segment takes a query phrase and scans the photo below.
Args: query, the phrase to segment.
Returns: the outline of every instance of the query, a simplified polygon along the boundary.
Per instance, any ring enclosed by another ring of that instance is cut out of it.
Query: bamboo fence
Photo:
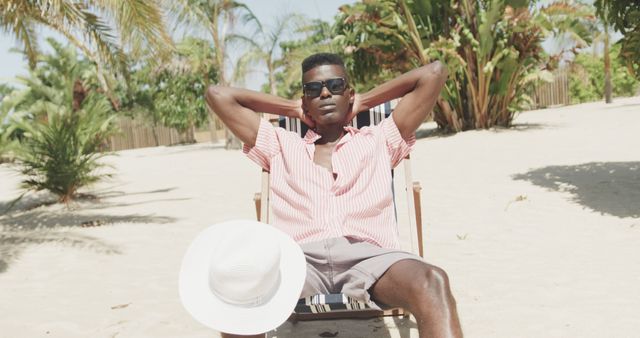
[[[218,121],[212,121],[216,127],[215,131],[211,133],[206,125],[204,130],[197,130],[191,129],[184,133],[180,133],[175,129],[166,127],[161,125],[153,126],[138,120],[127,117],[118,118],[117,125],[120,132],[110,137],[107,145],[109,150],[114,151],[139,148],[161,146],[166,146],[178,144],[210,141],[215,142],[220,139],[222,124]]]
[[[567,105],[571,103],[569,91],[569,81],[568,70],[560,69],[553,72],[554,80],[549,83],[544,83],[538,86],[533,90],[532,97],[534,101],[534,105],[533,109],[545,108],[554,106]]]

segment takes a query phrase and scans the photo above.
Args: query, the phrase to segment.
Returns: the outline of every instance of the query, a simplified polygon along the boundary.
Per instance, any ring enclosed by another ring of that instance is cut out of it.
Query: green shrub
[[[112,123],[115,116],[106,114],[110,110],[109,103],[103,98],[89,98],[81,110],[71,113],[52,115],[48,122],[41,122],[33,126],[27,134],[22,151],[18,155],[19,170],[24,177],[22,187],[27,191],[34,191],[47,190],[58,196],[58,201],[67,203],[77,196],[78,189],[96,182],[111,175],[95,172],[106,165],[98,160],[107,154],[101,151],[105,141],[113,131]]]
[[[600,100],[604,98],[604,62],[602,57],[594,55],[590,53],[584,53],[577,55],[570,67],[571,69],[569,79],[570,94],[572,103],[590,102]],[[633,77],[629,72],[628,68],[622,63],[618,57],[621,48],[617,45],[612,48],[611,63],[613,96],[632,96],[636,94],[640,86],[640,82]]]

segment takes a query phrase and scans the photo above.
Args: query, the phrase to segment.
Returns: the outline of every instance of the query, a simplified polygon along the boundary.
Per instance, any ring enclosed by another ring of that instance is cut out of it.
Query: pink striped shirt
[[[415,142],[415,135],[405,142],[392,118],[387,118],[378,125],[360,129],[345,127],[347,132],[337,144],[332,155],[332,166],[336,179],[329,170],[314,163],[315,141],[322,137],[311,130],[302,139],[297,134],[272,125],[261,119],[255,147],[245,145],[243,150],[249,158],[270,172],[270,185],[271,223],[289,235],[298,243],[311,242],[334,237],[356,237],[384,248],[400,248],[393,203],[391,170],[410,152]]]

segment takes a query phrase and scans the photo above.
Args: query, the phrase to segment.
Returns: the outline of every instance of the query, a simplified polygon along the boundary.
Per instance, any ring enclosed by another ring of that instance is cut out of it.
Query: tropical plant
[[[21,86],[7,95],[0,105],[0,112],[7,114],[11,112],[24,117],[32,121],[47,120],[54,114],[63,113],[79,107],[82,101],[91,92],[101,92],[95,65],[87,59],[79,58],[75,48],[63,45],[49,37],[47,41],[53,51],[52,53],[39,55],[37,59],[38,67],[29,71],[29,75],[16,77],[17,81]]]
[[[8,119],[9,121],[9,112],[2,109],[2,103],[7,96],[12,93],[16,89],[6,84],[0,84],[0,163],[6,161],[10,161],[12,158],[13,149],[18,145],[17,141],[11,139],[10,136],[11,132],[5,130],[9,128]]]
[[[183,133],[192,132],[194,127],[200,127],[207,122],[208,112],[202,99],[202,94],[208,84],[216,81],[217,73],[211,57],[213,50],[211,43],[205,40],[194,38],[187,38],[176,45],[176,51],[170,61],[160,66],[142,65],[136,70],[131,71],[130,87],[130,98],[125,103],[125,110],[135,116],[142,117],[151,122],[154,132],[156,126],[160,124],[170,128],[174,128]],[[193,135],[186,137],[187,141],[193,141]],[[158,143],[157,135],[153,135]]]
[[[556,68],[559,64],[560,60],[574,57],[583,49],[591,45],[594,41],[599,39],[600,31],[595,14],[595,9],[591,6],[580,2],[576,0],[556,0],[540,8],[539,21],[541,25],[556,41],[561,48],[559,51],[550,55],[549,63],[552,68]]]
[[[230,63],[228,49],[230,40],[239,35],[235,28],[238,19],[246,27],[259,24],[253,12],[243,3],[232,0],[178,0],[170,2],[169,10],[177,26],[181,26],[185,29],[200,32],[204,32],[210,36],[213,43],[214,51],[212,57],[214,65],[218,72],[218,84],[229,85],[232,79],[242,78],[247,74],[227,74],[227,67]],[[239,140],[226,128],[226,149],[238,149],[242,146]],[[234,71],[238,72],[248,69],[245,67],[233,67]],[[210,128],[213,128],[213,123],[210,123]]]
[[[72,112],[52,115],[48,122],[39,122],[32,126],[24,141],[24,146],[18,157],[18,165],[23,176],[22,187],[27,191],[37,191],[46,190],[58,196],[58,201],[66,203],[77,197],[79,189],[97,182],[111,174],[97,173],[98,169],[106,166],[98,160],[107,154],[103,152],[104,142],[113,130],[111,126],[114,115],[109,115],[111,108],[109,102],[103,97],[93,94],[84,101],[82,109]]]
[[[234,74],[233,82],[241,84],[244,80],[244,75],[252,70],[251,66],[260,65],[264,65],[266,69],[268,92],[271,94],[277,94],[277,82],[275,76],[276,73],[282,65],[281,61],[278,57],[281,49],[280,44],[286,39],[292,35],[295,26],[301,26],[304,19],[304,17],[298,14],[286,14],[276,18],[273,26],[264,26],[256,17],[256,31],[251,38],[246,36],[237,34],[229,35],[230,40],[241,42],[247,45],[249,49],[238,60],[236,64],[241,70]]]
[[[640,0],[595,0],[594,5],[596,7],[598,15],[603,21],[613,26],[614,29],[622,33],[623,38],[617,42],[621,47],[619,57],[629,70],[636,78],[640,79]]]
[[[14,88],[6,84],[0,84],[0,103],[6,95],[12,92]]]
[[[603,56],[586,53],[582,53],[577,55],[573,62],[569,65],[570,69],[569,76],[569,87],[572,103],[588,102],[602,99],[606,95],[605,91],[605,75],[603,67]],[[620,52],[621,45],[613,46],[611,55],[612,59],[611,69],[612,71],[612,87],[614,96],[632,96],[636,94],[640,86],[640,82],[631,74],[626,66],[618,56]]]
[[[450,77],[434,111],[434,119],[442,129],[452,131],[510,125],[515,113],[529,101],[527,90],[535,81],[548,78],[550,74],[542,69],[546,59],[541,47],[545,32],[540,23],[539,13],[529,0],[465,0],[446,2],[391,0],[379,1],[365,1],[341,8],[343,14],[336,19],[337,38],[342,45],[348,60],[350,75],[369,86],[419,65],[426,64],[434,60],[442,60],[449,68]]]
[[[305,24],[297,27],[295,33],[301,38],[281,42],[280,47],[281,51],[280,56],[274,63],[278,66],[274,75],[276,86],[276,93],[282,97],[286,97],[291,99],[298,98],[302,95],[302,88],[301,81],[302,77],[301,64],[304,59],[313,53],[326,52],[336,53],[340,52],[338,44],[333,41],[333,34],[331,25],[327,22],[317,19],[305,20]],[[267,84],[262,90],[266,92],[272,92],[271,84]]]
[[[543,26],[552,32],[553,36],[559,39],[564,46],[560,52],[551,56],[550,62],[554,68],[568,51],[574,57],[583,49],[590,45],[602,41],[604,46],[604,90],[606,103],[612,103],[612,97],[611,68],[610,55],[610,42],[609,25],[606,18],[601,22],[604,32],[600,31],[599,23],[595,16],[595,7],[583,3],[577,0],[557,0],[541,9],[541,13],[546,21],[543,22]]]
[[[147,1],[121,1],[103,0],[81,1],[41,1],[5,0],[0,3],[0,30],[11,33],[21,45],[32,69],[35,67],[39,52],[37,27],[46,27],[61,34],[90,60],[95,63],[100,84],[116,109],[120,106],[113,92],[113,80],[109,74],[123,71],[126,67],[127,57],[124,52],[125,48],[136,60],[146,53],[150,55],[145,59],[152,63],[163,59],[171,51],[172,41],[165,27],[159,0]],[[115,23],[114,27],[108,23]],[[118,36],[120,43],[116,42]]]
[[[0,136],[13,146],[20,145],[13,148],[20,171],[24,175],[23,186],[26,190],[48,190],[59,196],[60,201],[67,202],[75,196],[79,188],[96,181],[104,175],[95,174],[94,170],[101,166],[97,159],[104,155],[98,152],[103,149],[106,138],[116,131],[113,122],[116,117],[109,101],[100,91],[94,64],[87,60],[78,58],[75,48],[69,46],[65,47],[49,38],[49,43],[54,50],[53,54],[40,55],[37,60],[37,67],[30,72],[28,77],[18,77],[24,88],[16,89],[5,98],[0,105],[0,110],[7,118],[0,129]]]

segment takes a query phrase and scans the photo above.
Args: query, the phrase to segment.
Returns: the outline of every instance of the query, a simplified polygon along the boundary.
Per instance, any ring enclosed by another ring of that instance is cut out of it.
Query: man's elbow
[[[448,78],[448,74],[449,74],[447,66],[443,63],[441,61],[437,60],[429,64],[429,72],[431,76],[435,77],[439,80],[443,82]]]
[[[218,85],[210,85],[206,90],[205,95],[205,99],[207,104],[214,113],[220,110],[215,108],[219,105],[225,96],[225,91],[226,87]]]

